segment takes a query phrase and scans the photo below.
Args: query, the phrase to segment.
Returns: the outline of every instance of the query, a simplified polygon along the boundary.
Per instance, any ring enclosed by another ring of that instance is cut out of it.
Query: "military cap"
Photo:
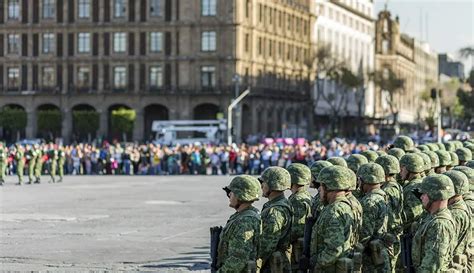
[[[425,153],[421,152],[416,154],[420,156],[421,157],[422,157],[424,164],[424,171],[430,170],[432,168],[431,164],[431,160],[429,156]]]
[[[431,201],[443,200],[447,200],[455,195],[454,187],[453,183],[449,177],[443,174],[433,174],[424,178],[422,182],[418,185],[418,189],[420,193],[426,193]]]
[[[366,157],[360,154],[353,154],[349,156],[346,161],[347,161],[347,165],[349,169],[350,169],[355,173],[357,173],[357,171],[361,165],[368,163],[368,161]]]
[[[409,152],[413,151],[414,146],[414,142],[413,141],[410,137],[402,135],[396,138],[393,143],[394,147],[399,148],[405,151],[405,152]]]
[[[463,143],[461,141],[457,140],[456,140],[452,142],[456,145],[455,146],[456,149],[461,148],[463,147]]]
[[[454,143],[450,141],[451,142],[444,143],[445,149],[446,151],[453,152],[456,150],[455,144]]]
[[[456,151],[455,151],[458,156],[459,161],[467,161],[472,160],[472,154],[470,150],[466,148],[463,147],[456,149]]]
[[[427,145],[423,144],[422,145],[418,145],[417,148],[422,152],[426,151],[430,151],[429,147]]]
[[[314,179],[318,179],[317,178],[319,174],[322,169],[329,166],[333,166],[333,164],[327,161],[323,160],[319,160],[315,162],[310,166],[311,173]]]
[[[307,185],[311,182],[311,170],[307,166],[300,163],[292,163],[287,167],[287,171],[290,173],[291,179],[291,184],[302,185],[302,186]]]
[[[474,169],[474,160],[471,160],[467,162],[466,165],[466,166],[472,168],[470,169]]]
[[[378,155],[375,151],[369,150],[365,150],[367,151],[364,151],[360,154],[366,157],[368,161],[373,163],[378,156]]]
[[[444,145],[445,144],[438,142],[434,144],[438,146],[438,150],[444,150],[445,151],[446,150]]]
[[[387,152],[383,150],[379,150],[375,152],[378,154],[376,155],[380,156],[387,155]]]
[[[368,163],[363,165],[358,169],[357,176],[361,179],[363,183],[368,184],[379,184],[384,182],[385,180],[385,174],[384,170],[382,166],[376,163]]]
[[[467,177],[469,181],[470,187],[470,191],[474,191],[474,169],[472,169],[466,166],[457,166],[452,169],[455,170],[463,172]]]
[[[423,152],[426,154],[430,157],[431,162],[431,166],[432,168],[436,168],[440,166],[439,164],[439,160],[438,156],[435,152],[431,151],[427,151],[429,152]]]
[[[393,156],[389,155],[385,155],[378,157],[375,162],[383,167],[386,176],[387,175],[391,175],[400,173],[400,164],[397,158]]]
[[[474,144],[468,143],[467,142],[467,145],[465,141],[465,145],[464,147],[470,150],[472,154],[473,152],[474,154]]]
[[[428,143],[427,145],[430,149],[430,150],[434,152],[435,151],[439,150],[439,148],[437,144],[435,143]]]
[[[450,151],[449,153],[451,158],[451,164],[449,166],[453,167],[459,165],[459,160],[457,155],[454,151]]]
[[[248,175],[238,175],[232,179],[230,185],[222,189],[228,191],[233,192],[237,199],[241,201],[248,202],[255,201],[259,199],[262,194],[261,189],[260,183],[255,177]]]
[[[268,184],[270,190],[275,191],[283,191],[289,189],[291,185],[291,177],[289,173],[286,169],[279,167],[274,166],[267,168],[262,174],[260,178],[260,182],[264,182]]]
[[[451,180],[453,183],[456,196],[457,195],[463,195],[469,192],[469,181],[466,175],[460,171],[454,170],[450,170],[444,173],[444,175],[448,176]]]
[[[335,166],[330,166],[325,168],[321,170],[320,174],[318,176],[317,181],[325,186],[329,190],[350,190],[356,182],[356,176],[352,171],[347,168],[342,166],[337,165]]]
[[[405,153],[405,151],[399,148],[393,148],[387,151],[388,154],[394,156],[399,160],[401,159],[401,158]]]
[[[423,159],[419,155],[414,153],[409,153],[411,154],[404,154],[400,160],[400,168],[404,167],[410,172],[415,173],[419,173],[423,171],[424,171],[424,164]]]
[[[344,158],[342,157],[332,157],[326,160],[334,165],[338,165],[339,166],[346,167],[347,169],[347,164]]]
[[[435,152],[437,154],[439,161],[439,165],[442,166],[449,166],[451,163],[451,157],[449,153],[447,151],[443,150],[439,150]]]

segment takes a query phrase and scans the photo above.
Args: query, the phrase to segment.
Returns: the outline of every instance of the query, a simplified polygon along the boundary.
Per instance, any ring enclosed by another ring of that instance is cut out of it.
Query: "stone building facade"
[[[0,108],[8,106],[26,110],[28,123],[22,136],[28,138],[38,137],[37,114],[38,109],[58,109],[62,116],[61,135],[67,143],[74,138],[73,110],[96,110],[100,115],[100,125],[96,135],[110,137],[110,112],[122,107],[136,110],[133,139],[138,140],[149,139],[151,135],[151,124],[153,120],[216,119],[219,113],[226,113],[227,106],[235,95],[236,80],[242,92],[247,86],[252,90],[241,106],[240,132],[243,139],[249,135],[281,135],[288,127],[307,129],[310,124],[309,81],[312,69],[307,60],[311,58],[313,44],[310,37],[313,17],[310,12],[310,0],[233,0],[23,0],[0,0]]]

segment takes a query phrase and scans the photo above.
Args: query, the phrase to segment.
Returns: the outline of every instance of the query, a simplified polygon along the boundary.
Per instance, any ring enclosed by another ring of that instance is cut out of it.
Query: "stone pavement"
[[[44,182],[40,184],[16,186],[16,177],[8,177],[6,186],[0,187],[0,271],[90,271],[114,270],[165,272],[209,272],[209,226],[223,225],[234,210],[228,207],[228,200],[221,188],[231,181],[229,176],[66,176],[63,183],[51,184]],[[257,205],[260,209],[263,203],[262,199]],[[42,181],[49,181],[48,177],[43,177]]]

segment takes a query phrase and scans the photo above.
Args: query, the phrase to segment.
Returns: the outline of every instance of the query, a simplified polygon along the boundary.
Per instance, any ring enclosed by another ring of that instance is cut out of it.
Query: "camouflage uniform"
[[[18,183],[20,186],[23,182],[23,177],[25,161],[23,150],[23,149],[19,144],[17,147],[17,151],[15,155],[15,159],[17,163],[17,174],[19,181]]]
[[[217,268],[219,273],[227,272],[231,273],[236,272],[248,272],[248,261],[256,261],[261,231],[261,223],[260,216],[257,209],[251,206],[243,210],[234,213],[227,222],[221,233],[218,247]],[[244,202],[253,202],[259,199],[261,192],[260,186],[256,178],[246,175],[242,175],[234,178],[228,187],[224,188],[228,193],[233,192],[238,200]]]
[[[51,182],[55,183],[55,178],[57,170],[58,155],[58,151],[56,149],[52,148],[49,152],[49,156],[51,164],[50,165],[50,170]]]
[[[454,229],[455,231],[455,224],[451,214],[448,208],[443,208],[432,214],[433,213],[429,213],[424,217],[413,238],[412,255],[413,264],[417,272],[442,272],[448,270],[452,257],[452,248],[451,243],[455,238]],[[449,177],[439,174],[435,174],[425,178],[419,187],[419,191],[428,195],[430,202],[438,200],[447,200],[454,195],[454,187]]]
[[[30,184],[34,182],[34,173],[36,162],[38,158],[37,148],[35,147],[30,147],[32,148],[28,150],[27,155],[27,159],[29,159],[28,165],[28,169],[29,183]]]
[[[310,166],[310,168],[313,181],[312,185],[315,189],[320,187],[313,182],[316,182],[318,176],[322,169],[329,166],[333,166],[333,164],[327,161],[320,160],[315,162]],[[320,197],[319,192],[313,197],[312,202],[312,204],[311,213],[313,217],[317,217],[317,215],[319,215],[322,210],[324,206],[320,201]]]
[[[384,240],[387,232],[388,213],[387,200],[387,194],[380,188],[375,188],[365,194],[361,201],[363,212],[363,217],[360,242],[366,250],[363,259],[363,272],[390,272],[390,263]],[[384,169],[378,164],[374,163],[370,163],[362,165],[357,174],[363,186],[365,184],[375,185],[383,183],[385,179]]]
[[[412,224],[418,220],[423,212],[423,209],[421,201],[413,192],[418,186],[421,182],[420,174],[424,168],[424,163],[422,158],[418,154],[412,153],[414,154],[407,154],[402,157],[400,161],[400,167],[405,167],[409,172],[414,174],[411,180],[405,182],[403,189],[404,202],[403,207],[403,212],[402,217],[405,231],[408,232]]]
[[[281,256],[283,272],[291,272],[290,261],[291,256],[290,237],[293,213],[291,205],[287,198],[284,196],[283,191],[289,189],[291,184],[290,174],[285,169],[278,167],[268,167],[262,174],[260,181],[268,184],[270,191],[279,191],[281,194],[263,205],[261,216],[262,220],[262,229],[261,242],[258,255],[257,266],[263,272],[270,272],[273,267],[277,266],[276,259],[272,258],[276,255]]]
[[[37,157],[35,166],[34,175],[36,179],[35,183],[40,183],[40,180],[42,172],[43,162],[43,151],[40,149],[39,149],[35,152],[37,152]]]
[[[375,162],[383,167],[386,179],[381,189],[387,194],[388,202],[387,201],[388,210],[387,238],[388,242],[387,249],[390,258],[391,272],[395,272],[398,260],[401,252],[400,239],[402,232],[402,225],[403,201],[404,199],[402,186],[396,181],[395,177],[400,171],[399,161],[393,156],[388,155],[377,158]]]
[[[62,182],[64,174],[64,166],[66,158],[66,155],[64,150],[61,146],[59,149],[58,156],[58,169],[60,180],[59,178],[58,182]]]
[[[358,223],[354,220],[357,216],[354,213],[351,201],[344,195],[335,198],[334,202],[325,206],[312,229],[311,250],[311,255],[310,262],[316,272],[334,272],[338,266],[342,258],[346,258],[351,255],[356,241],[354,230],[359,230]],[[324,184],[325,188],[329,191],[348,191],[355,182],[355,175],[347,169],[340,166],[331,166],[323,169],[318,176],[318,181]]]

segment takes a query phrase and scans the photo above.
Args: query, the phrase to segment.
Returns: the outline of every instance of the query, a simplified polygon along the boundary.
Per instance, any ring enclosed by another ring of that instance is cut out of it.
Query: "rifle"
[[[222,231],[222,226],[216,226],[210,228],[210,232],[211,242],[210,246],[211,264],[211,273],[214,273],[218,270],[217,265],[218,247],[220,238],[220,234]]]
[[[316,215],[315,216],[309,217],[306,220],[304,230],[304,237],[303,246],[302,257],[299,262],[300,268],[302,270],[305,272],[310,269],[310,260],[309,262],[311,255],[310,250],[311,240],[312,230],[317,218]]]
[[[413,237],[411,233],[410,232],[406,232],[402,235],[401,240],[402,260],[404,272],[407,273],[415,273],[415,268],[414,268],[411,256],[411,250]]]

